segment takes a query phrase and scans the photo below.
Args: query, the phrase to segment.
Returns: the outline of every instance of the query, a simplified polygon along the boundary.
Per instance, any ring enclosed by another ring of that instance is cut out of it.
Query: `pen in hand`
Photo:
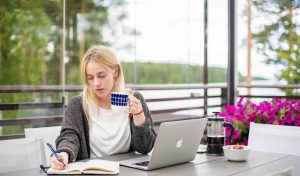
[[[61,157],[59,157],[59,156],[56,152],[51,144],[47,143],[46,143],[49,148],[54,156],[56,157],[59,162],[63,163],[64,167],[65,165]]]

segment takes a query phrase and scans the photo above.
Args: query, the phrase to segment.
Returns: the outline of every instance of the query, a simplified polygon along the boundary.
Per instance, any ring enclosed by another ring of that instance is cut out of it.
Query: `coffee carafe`
[[[225,143],[225,127],[229,127],[231,131],[229,138],[230,141],[234,131],[233,125],[230,123],[225,122],[225,118],[223,117],[218,117],[218,112],[214,112],[216,116],[212,117],[208,117],[207,126],[207,150],[206,154],[209,155],[223,155],[223,147]]]

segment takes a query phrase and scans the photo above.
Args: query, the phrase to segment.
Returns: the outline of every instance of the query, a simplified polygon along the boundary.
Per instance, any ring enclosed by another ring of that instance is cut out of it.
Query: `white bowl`
[[[231,161],[246,161],[248,157],[251,150],[251,148],[247,146],[243,146],[242,144],[243,149],[232,149],[234,148],[232,147],[236,145],[227,145],[228,146],[223,146],[223,148],[224,154],[227,159]]]

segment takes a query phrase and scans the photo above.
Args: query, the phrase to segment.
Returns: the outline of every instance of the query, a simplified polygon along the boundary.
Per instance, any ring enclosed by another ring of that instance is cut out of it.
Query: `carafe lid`
[[[225,117],[208,117],[208,121],[225,121]]]
[[[220,112],[213,112],[215,115],[212,117],[208,117],[208,121],[225,121],[225,117],[218,117],[218,113]]]

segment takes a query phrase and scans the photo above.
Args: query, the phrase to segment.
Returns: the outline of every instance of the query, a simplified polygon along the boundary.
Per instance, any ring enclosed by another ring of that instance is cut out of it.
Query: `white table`
[[[197,154],[196,158],[191,162],[173,166],[163,168],[150,171],[144,171],[121,166],[120,169],[120,176],[163,176],[167,175],[178,176],[186,175],[191,176],[197,175],[214,176],[224,176],[228,175],[241,176],[262,175],[285,169],[285,168],[292,167],[294,176],[300,175],[300,156],[295,156],[251,151],[248,161],[244,162],[233,162],[227,161],[225,157],[221,156],[207,156],[204,154]],[[35,169],[31,169],[20,171],[16,171],[8,173],[4,173],[0,174],[0,175],[11,176],[21,175],[24,176],[36,176],[47,175],[42,173],[38,167]],[[104,157],[102,158],[109,160],[118,161],[136,157],[133,153],[128,153],[124,154]]]

